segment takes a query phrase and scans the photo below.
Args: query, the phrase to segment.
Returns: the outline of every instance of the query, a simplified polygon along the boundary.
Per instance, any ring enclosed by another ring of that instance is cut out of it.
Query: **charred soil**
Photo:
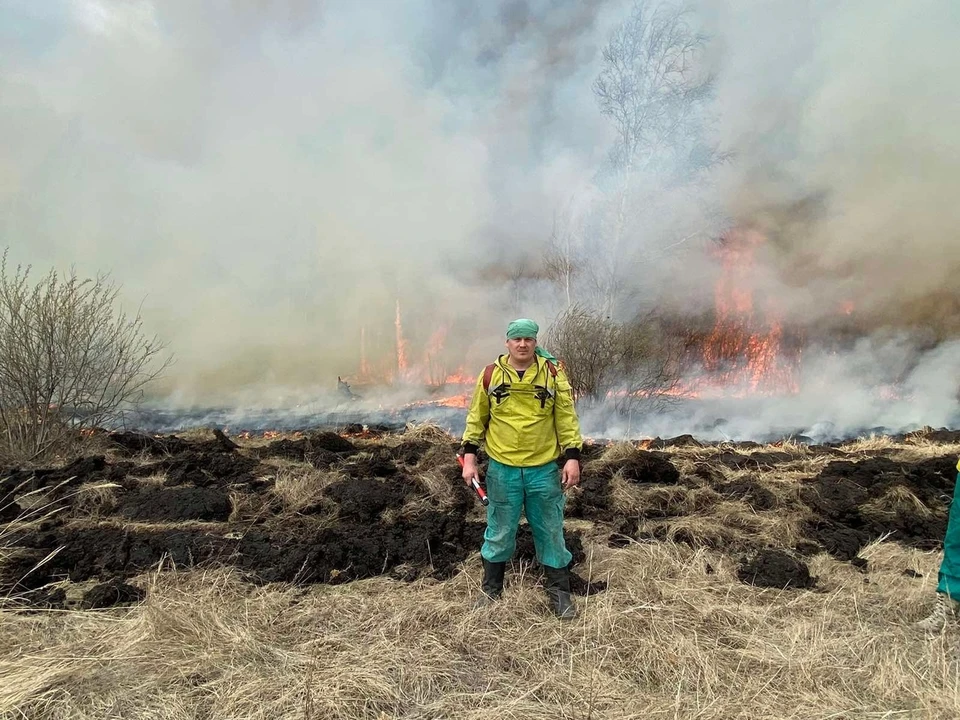
[[[59,468],[8,468],[0,476],[0,597],[39,607],[64,607],[62,582],[93,583],[98,590],[79,605],[91,608],[138,601],[140,594],[127,580],[152,568],[217,564],[237,567],[251,582],[340,583],[382,575],[409,581],[422,577],[449,578],[482,544],[484,512],[459,479],[452,438],[414,432],[355,439],[328,432],[258,443],[237,443],[221,434],[201,440],[116,433],[107,455],[80,458]],[[803,558],[821,551],[862,566],[861,549],[882,536],[918,548],[936,548],[942,542],[956,471],[955,448],[929,446],[924,456],[885,449],[872,457],[835,448],[794,450],[750,447],[709,448],[691,438],[661,441],[654,452],[637,445],[591,445],[585,448],[581,487],[569,495],[567,518],[582,521],[566,534],[576,567],[583,564],[585,533],[615,549],[636,542],[671,541],[712,548],[736,557],[742,582],[765,587],[806,588],[816,585]],[[293,511],[278,500],[282,475],[302,484],[306,499]],[[517,561],[535,564],[533,540],[524,524],[518,536]],[[583,594],[603,590],[603,584],[574,576],[574,591]]]

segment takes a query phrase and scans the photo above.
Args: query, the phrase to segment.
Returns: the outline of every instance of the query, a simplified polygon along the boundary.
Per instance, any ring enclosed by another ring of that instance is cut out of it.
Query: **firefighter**
[[[930,633],[939,633],[946,627],[949,621],[956,621],[960,616],[960,494],[957,489],[960,484],[960,462],[957,463],[958,476],[949,513],[948,522],[943,544],[943,556],[938,575],[936,602],[933,612],[927,617],[915,624],[917,628]]]
[[[481,550],[483,569],[482,591],[474,606],[480,608],[502,596],[505,567],[515,552],[516,535],[521,515],[525,514],[533,535],[538,559],[545,571],[547,593],[554,613],[562,619],[573,619],[578,614],[570,592],[570,566],[572,558],[563,536],[565,492],[579,483],[582,439],[568,378],[555,358],[537,344],[538,324],[531,319],[517,319],[508,325],[505,344],[507,351],[481,373],[475,387],[462,440],[463,478],[468,487],[477,476],[476,452],[482,442],[490,459],[486,475],[487,525]],[[562,457],[562,470],[557,461]]]

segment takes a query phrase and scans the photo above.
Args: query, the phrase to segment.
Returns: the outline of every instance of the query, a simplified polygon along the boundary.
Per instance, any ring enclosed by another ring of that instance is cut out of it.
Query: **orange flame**
[[[361,332],[360,341],[361,345],[360,352],[360,375],[363,379],[369,377],[370,371],[367,358],[366,341],[366,330],[365,326],[361,326]]]
[[[396,341],[397,365],[398,376],[403,377],[407,371],[406,343],[403,335],[400,305],[399,299],[396,302],[396,314],[395,319]]]
[[[767,239],[756,230],[741,230],[728,234],[719,249],[722,269],[715,291],[716,322],[704,345],[701,360],[707,376],[698,383],[701,387],[692,389],[696,395],[704,384],[715,389],[735,388],[742,392],[767,394],[799,391],[799,349],[792,354],[785,349],[783,329],[775,303],[768,300],[762,310],[756,309],[753,294],[753,283],[755,252]]]

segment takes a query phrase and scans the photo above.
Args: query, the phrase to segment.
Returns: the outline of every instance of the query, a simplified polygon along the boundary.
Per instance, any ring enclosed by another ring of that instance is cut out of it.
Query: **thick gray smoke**
[[[719,96],[723,104],[725,144],[736,149],[737,159],[727,167],[725,206],[733,217],[764,229],[775,249],[769,257],[784,305],[794,321],[830,320],[841,306],[853,307],[867,329],[894,327],[910,331],[922,326],[940,338],[960,335],[960,296],[956,282],[960,269],[960,207],[954,200],[960,187],[956,168],[960,159],[960,106],[949,97],[960,73],[960,51],[953,39],[960,22],[960,6],[948,0],[926,0],[910,4],[861,0],[852,2],[728,2],[710,8],[717,39]]]
[[[396,365],[394,320],[398,299],[413,364],[435,331],[448,327],[447,350],[460,363],[480,341],[485,359],[513,308],[500,294],[502,280],[476,282],[473,267],[516,259],[516,249],[543,238],[555,197],[573,176],[582,180],[593,156],[603,154],[604,122],[588,103],[598,44],[621,13],[608,2],[489,2],[473,7],[430,0],[403,3],[233,2],[210,7],[185,0],[76,0],[54,4],[21,2],[1,9],[0,129],[7,140],[0,151],[0,235],[14,262],[114,273],[131,305],[143,298],[148,325],[168,341],[178,360],[167,381],[185,399],[219,396],[227,400],[252,388],[329,386],[336,376],[358,371],[362,333],[371,365]]]
[[[399,301],[409,367],[475,371],[499,350],[504,323],[515,315],[537,316],[545,326],[558,309],[564,293],[537,274],[550,234],[576,225],[596,245],[614,128],[600,113],[592,88],[609,35],[631,12],[629,0],[501,0],[479,4],[421,0],[361,3],[309,0],[205,4],[178,0],[16,0],[0,8],[0,236],[15,262],[114,274],[130,307],[141,301],[148,327],[166,339],[178,359],[161,388],[179,403],[289,403],[335,387],[336,375],[355,376],[364,360],[375,374],[396,370],[396,308]],[[885,424],[893,421],[866,399],[859,357],[875,357],[878,374],[916,385],[899,396],[914,409],[902,422],[948,422],[956,402],[956,366],[942,343],[960,335],[957,179],[960,108],[952,99],[960,58],[953,36],[960,14],[952,0],[819,2],[703,1],[689,21],[709,36],[702,67],[716,77],[708,135],[729,158],[696,187],[657,193],[667,181],[650,170],[637,184],[659,199],[622,238],[623,295],[641,307],[659,303],[696,316],[711,306],[718,268],[708,248],[722,226],[751,226],[768,237],[753,275],[758,296],[775,298],[786,322],[805,329],[810,339],[841,320],[860,344],[807,353],[804,376],[829,378],[830,397],[850,397],[858,416],[805,417],[824,387],[792,404],[791,423]],[[910,359],[889,359],[875,348],[896,346]],[[427,358],[429,346],[443,339],[442,357]]]

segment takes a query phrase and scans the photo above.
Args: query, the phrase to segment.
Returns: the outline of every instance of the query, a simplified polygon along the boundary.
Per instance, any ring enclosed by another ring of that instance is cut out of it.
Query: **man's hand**
[[[476,455],[471,453],[463,455],[462,477],[467,488],[472,488],[472,482],[475,478],[479,480],[476,462]]]
[[[564,490],[568,490],[578,485],[580,481],[580,461],[573,459],[568,459],[565,463],[562,470],[562,486]]]

